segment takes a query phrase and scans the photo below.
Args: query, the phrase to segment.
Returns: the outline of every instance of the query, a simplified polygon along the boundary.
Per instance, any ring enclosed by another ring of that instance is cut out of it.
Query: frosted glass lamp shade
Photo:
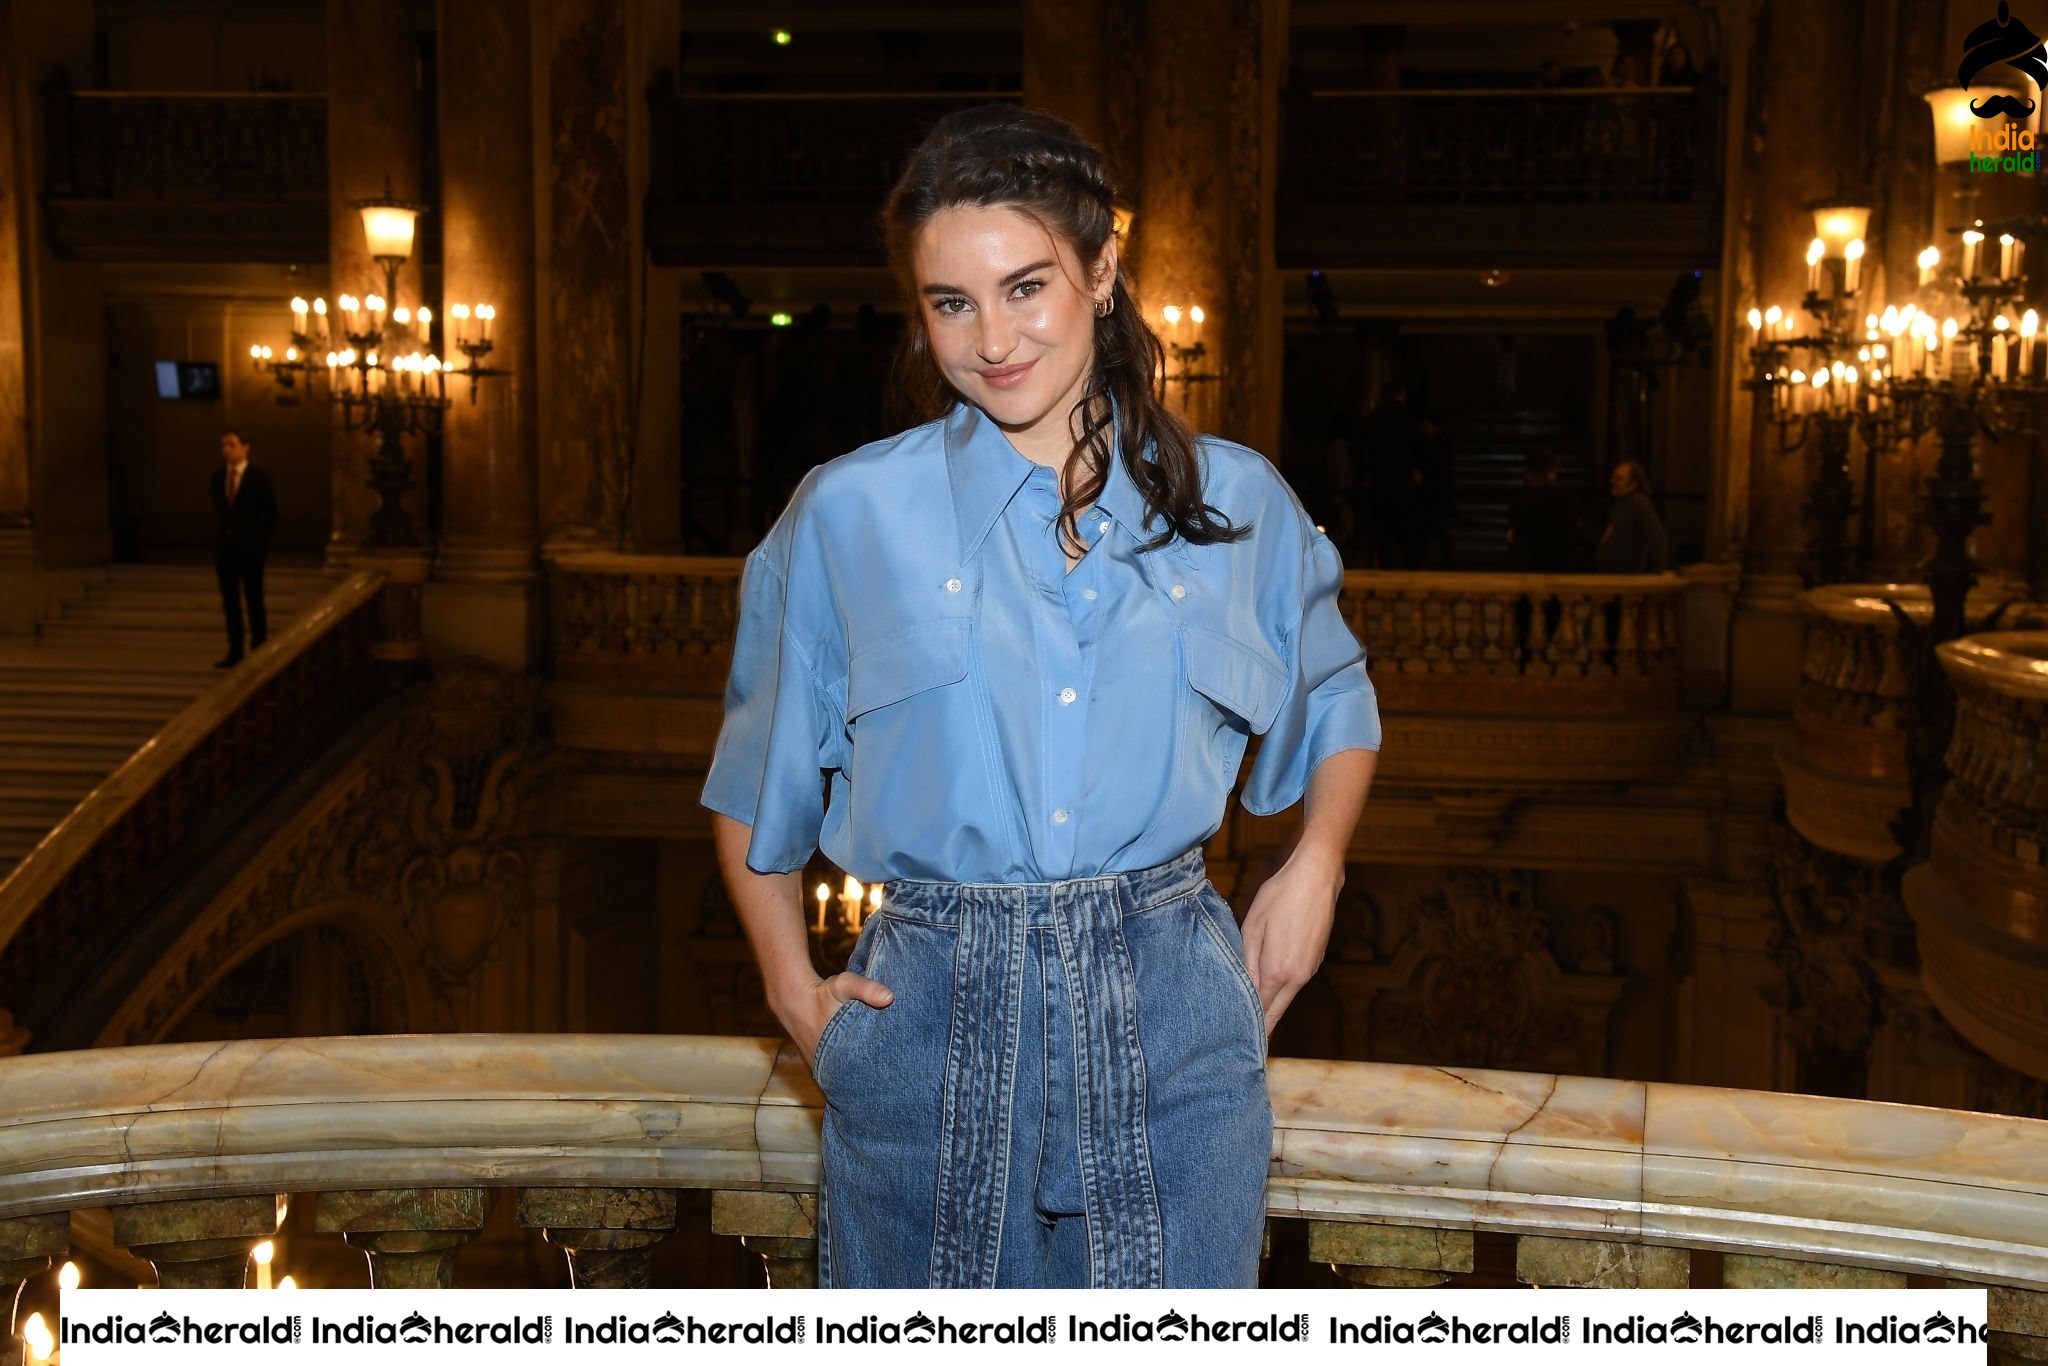
[[[386,204],[368,204],[360,208],[370,255],[374,258],[408,259],[412,251],[418,210],[410,207]]]

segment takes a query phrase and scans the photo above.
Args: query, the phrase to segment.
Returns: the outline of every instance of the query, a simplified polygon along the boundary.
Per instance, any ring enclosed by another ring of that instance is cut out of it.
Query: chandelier
[[[368,485],[378,496],[366,544],[377,547],[409,547],[420,543],[402,499],[414,486],[403,437],[441,431],[450,375],[467,382],[470,403],[476,403],[478,383],[506,372],[484,363],[493,349],[494,305],[451,303],[440,333],[467,362],[457,366],[444,361],[434,344],[436,315],[424,302],[415,307],[398,303],[397,274],[412,252],[417,218],[427,207],[392,197],[388,183],[384,197],[356,202],[371,256],[384,272],[383,293],[339,294],[331,308],[325,297],[291,299],[290,340],[281,358],[268,345],[252,345],[251,360],[287,393],[324,384],[348,432],[362,431],[378,438]]]

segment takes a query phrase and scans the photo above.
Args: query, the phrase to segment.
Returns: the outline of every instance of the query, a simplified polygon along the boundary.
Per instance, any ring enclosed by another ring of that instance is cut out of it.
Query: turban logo
[[[1958,70],[1958,83],[1967,90],[1972,79],[1990,67],[2001,62],[2020,71],[2039,88],[2048,84],[2048,55],[2040,38],[2021,21],[2012,18],[2007,0],[2000,0],[1995,21],[1988,21],[1973,29],[1964,40],[1966,54]],[[2035,101],[2002,92],[1971,104],[1971,111],[1978,117],[1987,119],[2005,115],[2024,120],[2034,112]]]

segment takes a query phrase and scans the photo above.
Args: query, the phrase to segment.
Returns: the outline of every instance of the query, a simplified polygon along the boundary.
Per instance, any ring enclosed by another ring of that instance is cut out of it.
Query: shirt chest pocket
[[[1251,733],[1264,733],[1272,724],[1285,700],[1288,685],[1281,663],[1261,644],[1253,645],[1217,631],[1191,626],[1184,628],[1184,646],[1189,687],[1242,721]]]
[[[850,725],[866,714],[901,703],[921,693],[965,680],[969,666],[972,618],[960,617],[915,624],[860,646],[850,654],[846,687],[846,719]]]

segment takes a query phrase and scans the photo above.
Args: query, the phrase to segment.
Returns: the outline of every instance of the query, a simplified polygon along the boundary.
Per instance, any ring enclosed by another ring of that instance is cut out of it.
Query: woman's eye
[[[969,301],[957,296],[938,299],[934,304],[935,311],[948,315],[954,315],[966,311]]]
[[[1017,285],[1015,293],[1020,297],[1028,298],[1033,296],[1043,288],[1043,282],[1036,280],[1028,280]]]

